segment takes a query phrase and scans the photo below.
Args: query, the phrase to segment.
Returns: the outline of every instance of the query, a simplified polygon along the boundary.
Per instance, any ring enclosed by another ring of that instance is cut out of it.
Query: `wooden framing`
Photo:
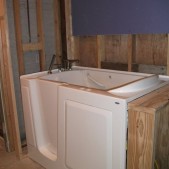
[[[169,96],[169,84],[153,92],[133,101],[133,102],[129,103],[128,120],[128,138],[127,161],[127,169],[150,169],[155,168],[154,164],[158,165],[158,168],[165,169],[169,168],[168,157],[169,159],[169,146],[168,142],[169,138]]]
[[[65,19],[66,25],[66,31],[67,47],[67,59],[75,59],[74,56],[75,58],[74,52],[75,54],[75,40],[73,35],[72,34],[72,22],[71,7],[71,1],[69,0],[65,0],[65,17],[66,21]]]
[[[41,43],[29,43],[27,44],[23,44],[22,49],[24,52],[32,51],[41,50],[43,46],[43,44]]]
[[[131,44],[133,44],[132,37],[132,35],[128,35],[128,50],[127,54],[128,60],[128,71],[130,71],[131,73],[132,69],[132,54],[133,52],[132,51],[133,47],[132,49],[133,45]]]
[[[100,68],[101,68],[101,62],[103,57],[104,59],[105,55],[105,44],[104,40],[105,40],[103,35],[98,35],[97,38],[97,53],[98,51],[97,56],[98,54],[97,59],[98,57],[97,61],[98,59],[97,63],[97,67]]]
[[[37,43],[33,43],[23,44],[22,41],[22,32],[21,27],[20,10],[20,0],[13,0],[14,13],[15,27],[15,31],[17,51],[18,59],[19,73],[20,75],[25,74],[24,57],[24,52],[35,51],[39,51],[39,59],[40,69],[41,71],[45,70],[45,52],[44,45],[45,47],[44,36],[43,26],[42,11],[42,0],[36,0],[36,7],[37,25],[37,33],[38,41]]]
[[[40,69],[41,71],[45,70],[45,46],[44,35],[43,26],[42,11],[42,0],[36,0],[36,8],[37,24],[37,29],[38,37],[38,41],[41,45],[41,46],[40,50],[38,47],[37,49],[39,52],[39,57]],[[36,47],[36,44],[35,45]]]
[[[17,157],[21,157],[22,150],[21,149],[20,136],[18,122],[15,96],[13,79],[12,72],[12,68],[10,55],[9,46],[8,28],[7,24],[6,7],[5,0],[0,0],[0,11],[1,11],[0,15],[2,16],[0,20],[0,69],[1,85],[2,89],[3,101],[4,105],[3,105],[5,113],[6,124],[6,128],[9,138],[8,136],[9,142],[9,147],[10,151],[15,150],[16,152]]]
[[[56,61],[57,63],[61,63],[61,58],[63,54],[62,53],[62,45],[61,30],[61,17],[60,4],[60,0],[53,0],[54,12],[54,18],[55,34],[55,44],[56,48],[55,46],[56,52]]]
[[[169,34],[167,34],[167,75],[169,75]]]
[[[19,73],[20,75],[24,74],[25,70],[24,71],[25,67],[24,64],[24,60],[23,56],[24,56],[22,48],[22,32],[21,28],[20,13],[20,7],[19,7],[20,5],[19,0],[13,0],[14,13],[15,29],[16,44],[17,52],[18,61]]]

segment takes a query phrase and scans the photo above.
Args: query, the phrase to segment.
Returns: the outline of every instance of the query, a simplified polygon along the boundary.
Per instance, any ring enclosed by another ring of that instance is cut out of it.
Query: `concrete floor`
[[[6,152],[5,149],[3,140],[0,136],[0,169],[45,169],[38,164],[34,162],[30,159],[27,157],[21,160],[16,159],[15,154],[15,152],[9,153]]]

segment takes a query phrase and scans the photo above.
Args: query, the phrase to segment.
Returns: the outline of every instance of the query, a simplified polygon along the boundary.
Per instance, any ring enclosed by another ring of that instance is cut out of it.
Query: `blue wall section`
[[[87,35],[108,34],[126,34],[149,33],[169,33],[169,0],[72,0],[72,7],[73,35]]]

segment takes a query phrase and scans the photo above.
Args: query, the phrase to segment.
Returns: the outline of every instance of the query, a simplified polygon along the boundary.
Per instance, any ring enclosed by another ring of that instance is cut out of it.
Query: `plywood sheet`
[[[79,37],[79,53],[80,65],[82,66],[93,67],[97,67],[98,63],[97,46],[97,37],[95,36],[90,36],[92,37],[86,36],[82,36],[84,37]]]
[[[139,64],[143,64],[160,65],[166,65],[167,63],[167,35],[165,34],[149,34],[147,35],[137,35],[136,38],[136,63]]]
[[[128,55],[127,57],[128,51],[128,35],[113,35],[109,36],[105,36],[105,56],[104,60],[101,61],[103,61],[117,63],[127,63]]]

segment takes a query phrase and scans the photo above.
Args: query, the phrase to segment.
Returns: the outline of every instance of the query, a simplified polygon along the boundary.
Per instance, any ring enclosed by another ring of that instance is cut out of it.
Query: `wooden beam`
[[[42,11],[42,0],[36,0],[36,8],[37,24],[37,28],[38,38],[38,42],[40,42],[42,46],[42,49],[40,50],[39,51],[40,68],[41,72],[42,71],[46,69],[45,62],[46,62],[45,59],[45,49],[44,45],[45,47],[44,34],[43,26]]]
[[[17,0],[13,0],[14,15],[15,29],[16,44],[17,52],[18,61],[19,73],[21,75],[25,74],[24,58],[22,57],[24,57],[22,47],[22,32],[21,27],[20,12],[20,4],[19,2],[21,1]]]
[[[168,38],[167,44],[168,42],[167,49],[167,75],[169,75],[169,34],[167,34],[167,40]]]
[[[152,92],[129,103],[128,108],[129,108],[128,113],[128,136],[127,163],[128,169],[149,169],[156,168],[158,163],[158,169],[169,169],[168,157],[169,159],[169,146],[168,142],[169,138],[168,126],[169,118],[169,94],[168,96],[169,90],[169,85],[165,86],[160,88]],[[153,165],[156,164],[156,167]]]
[[[3,100],[6,119],[8,136],[9,136],[9,145],[11,150],[15,149],[17,158],[21,158],[22,153],[20,136],[18,119],[16,106],[16,102],[14,88],[13,76],[12,69],[10,54],[9,45],[9,40],[8,29],[6,11],[4,13],[4,20],[1,20],[0,23],[0,69],[0,73],[2,85],[1,87],[2,87]],[[3,7],[4,11],[6,9],[6,5],[4,0],[3,1]]]
[[[62,51],[62,45],[61,30],[61,17],[60,4],[60,0],[53,0],[54,6],[53,4],[54,10],[54,18],[55,34],[55,45],[56,55],[56,59],[57,63],[61,63]]]
[[[0,17],[3,17],[4,15],[4,11],[3,6],[4,8],[4,4],[3,0],[0,0]]]
[[[72,34],[72,22],[71,7],[71,1],[69,0],[65,0],[65,17],[66,27],[66,31],[67,47],[67,58],[70,59],[75,59],[74,57],[75,49],[75,45],[74,38]]]
[[[128,60],[128,71],[132,71],[132,35],[128,35],[128,50],[127,54]]]
[[[22,45],[23,49],[24,52],[33,51],[42,50],[43,48],[43,47],[42,43],[27,43],[29,44],[24,44]]]
[[[103,59],[104,57],[105,59],[105,42],[104,35],[98,35],[97,38],[97,62],[98,66],[96,67],[101,68],[101,62]]]

